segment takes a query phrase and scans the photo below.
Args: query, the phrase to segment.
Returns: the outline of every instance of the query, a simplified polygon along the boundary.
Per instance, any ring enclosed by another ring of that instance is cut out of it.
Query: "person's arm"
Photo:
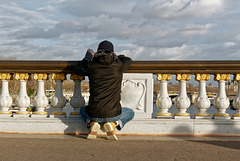
[[[92,61],[93,58],[95,53],[92,49],[88,49],[86,53],[84,58],[82,59],[84,60],[79,61],[75,68],[74,69],[74,73],[78,75],[82,75],[83,76],[88,75],[88,65],[90,61]]]
[[[123,62],[123,72],[126,71],[132,62],[132,59],[123,55],[119,55],[118,58],[119,59]]]
[[[92,61],[93,58],[95,53],[92,49],[88,49],[86,53],[84,58],[82,58],[89,62]]]
[[[74,69],[73,70],[74,73],[78,75],[85,76],[89,75],[88,74],[88,60],[87,62],[84,58],[83,60],[79,61],[78,62]]]

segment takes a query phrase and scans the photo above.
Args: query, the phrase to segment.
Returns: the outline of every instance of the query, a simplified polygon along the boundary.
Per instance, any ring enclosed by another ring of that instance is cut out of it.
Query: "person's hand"
[[[88,61],[91,61],[93,58],[95,53],[92,49],[88,49],[85,55],[84,59]]]

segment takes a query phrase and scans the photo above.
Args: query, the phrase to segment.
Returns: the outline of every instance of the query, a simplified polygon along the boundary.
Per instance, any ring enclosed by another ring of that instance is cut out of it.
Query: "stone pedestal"
[[[207,110],[210,106],[210,101],[207,96],[206,89],[206,81],[210,79],[210,74],[197,74],[196,73],[195,78],[199,83],[199,89],[198,96],[195,100],[194,103],[195,107],[199,110],[199,113],[195,114],[195,118],[198,119],[196,118],[201,118],[201,119],[205,117],[208,118],[210,117],[210,114],[206,112]]]
[[[79,114],[80,116],[80,112],[81,106],[82,108],[85,104],[85,101],[83,95],[82,97],[81,88],[81,81],[85,79],[84,78],[83,76],[80,76],[72,74],[70,78],[73,80],[74,80],[74,94],[70,102],[70,103],[74,110],[75,111],[71,112],[69,117],[80,117]]]
[[[215,113],[213,116],[214,119],[217,119],[226,117],[226,119],[230,119],[229,114],[225,113],[226,109],[229,107],[230,103],[228,97],[226,95],[225,88],[225,84],[226,80],[230,80],[230,74],[215,74],[215,80],[218,81],[218,94],[216,98],[214,100],[213,104],[218,111],[218,113]]]
[[[190,74],[177,74],[176,80],[177,79],[180,83],[180,89],[179,94],[176,98],[174,103],[177,108],[179,111],[179,113],[176,113],[173,115],[178,116],[174,118],[181,118],[182,115],[182,118],[189,117],[190,119],[190,114],[186,112],[190,105],[190,101],[187,95],[186,88],[186,84],[189,79],[190,81]]]
[[[158,113],[156,114],[156,118],[166,119],[167,118],[171,119],[172,117],[172,113],[168,113],[169,108],[172,106],[172,102],[171,99],[168,94],[167,85],[167,81],[171,80],[171,74],[157,74],[157,80],[161,81],[160,82],[160,92],[157,98],[156,103],[157,107],[160,109],[160,113]]]
[[[13,76],[9,73],[0,73],[0,78],[2,81],[2,89],[0,97],[0,115],[5,115],[9,116],[10,114],[10,117],[12,113],[13,112],[9,111],[10,106],[11,108],[12,102],[12,98],[9,94],[8,83],[8,79],[9,81],[12,77]]]
[[[15,75],[15,79],[20,81],[20,87],[19,94],[16,100],[16,103],[19,109],[20,110],[15,113],[16,115],[20,114],[21,115],[25,115],[29,116],[30,112],[26,110],[30,105],[30,99],[27,94],[26,87],[27,80],[31,79],[30,78],[28,73],[16,73]]]
[[[233,114],[232,118],[236,120],[239,120],[240,118],[240,74],[235,74],[234,76],[234,80],[238,82],[238,91],[236,96],[233,101],[233,105],[236,110],[236,112],[237,113]]]
[[[66,74],[60,73],[57,74],[53,73],[52,75],[52,79],[56,81],[56,88],[54,98],[53,96],[52,101],[51,108],[49,110],[50,113],[50,117],[54,117],[56,116],[51,116],[52,115],[60,115],[56,117],[63,117],[62,116],[62,114],[65,118],[66,114],[66,113],[62,111],[63,107],[65,107],[66,103],[66,100],[64,96],[63,97],[62,85],[62,81],[66,79]]]
[[[44,89],[44,80],[47,80],[48,77],[47,74],[34,74],[34,79],[38,81],[38,89],[37,94],[34,100],[34,107],[36,107],[36,111],[33,112],[33,115],[46,115],[49,114],[45,111],[48,104],[48,100],[45,94]]]

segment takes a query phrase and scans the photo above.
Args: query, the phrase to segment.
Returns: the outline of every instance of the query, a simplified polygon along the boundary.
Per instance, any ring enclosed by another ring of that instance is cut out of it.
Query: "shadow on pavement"
[[[214,128],[211,133],[205,136],[200,136],[203,137],[203,140],[200,140],[196,138],[199,136],[194,136],[194,132],[192,131],[195,130],[190,128],[190,127],[182,125],[175,128],[173,133],[182,135],[186,135],[193,136],[192,139],[186,139],[186,140],[191,142],[195,142],[217,146],[239,150],[240,150],[240,137],[233,136],[235,135],[239,135],[240,133],[240,129],[235,126],[239,126],[238,124],[234,124],[234,120],[223,120],[225,121],[219,120],[212,120],[214,124]],[[177,137],[175,138],[181,139],[185,140],[184,137]],[[211,127],[210,125],[208,128]]]

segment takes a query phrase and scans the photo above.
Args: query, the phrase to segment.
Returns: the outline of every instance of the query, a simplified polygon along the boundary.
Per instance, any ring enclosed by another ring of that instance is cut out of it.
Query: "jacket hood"
[[[101,64],[108,65],[110,64],[117,59],[117,55],[116,54],[112,52],[102,51],[97,51],[99,52],[95,53],[93,60],[100,62]]]

